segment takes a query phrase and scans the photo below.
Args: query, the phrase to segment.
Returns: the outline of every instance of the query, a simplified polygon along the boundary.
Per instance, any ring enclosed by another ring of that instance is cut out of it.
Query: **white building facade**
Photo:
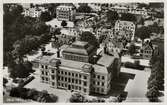
[[[75,7],[67,5],[61,5],[57,7],[56,12],[56,16],[58,20],[63,21],[61,20],[69,21],[73,21],[75,19],[75,15],[76,11]]]

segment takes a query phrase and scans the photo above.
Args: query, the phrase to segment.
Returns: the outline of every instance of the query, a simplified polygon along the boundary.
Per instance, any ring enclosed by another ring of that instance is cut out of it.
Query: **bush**
[[[31,99],[35,101],[42,102],[56,102],[58,98],[56,98],[58,97],[52,94],[48,94],[47,91],[37,91],[34,89],[20,88],[16,87],[18,88],[12,88],[12,90],[10,92],[10,96],[17,97],[19,97],[23,99]]]
[[[8,80],[5,78],[3,78],[3,86],[6,86],[6,83],[8,83]]]
[[[134,63],[129,62],[125,62],[124,65],[126,68],[130,68],[135,69],[144,70],[145,67],[140,65],[138,65]]]
[[[72,95],[70,99],[70,102],[74,103],[75,101],[75,103],[84,102],[86,101],[84,96],[79,93],[76,93],[72,94]]]

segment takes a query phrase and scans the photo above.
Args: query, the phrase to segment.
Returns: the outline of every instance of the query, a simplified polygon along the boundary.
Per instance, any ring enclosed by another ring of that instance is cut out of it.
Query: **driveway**
[[[129,79],[129,81],[128,81],[124,91],[127,91],[128,92],[127,96],[127,100],[126,98],[125,102],[148,102],[148,100],[145,96],[145,95],[147,91],[147,81],[150,75],[151,71],[150,69],[144,70],[143,71],[139,70],[131,69],[127,68],[123,68],[122,67],[121,72],[131,73],[129,74],[135,74],[135,75],[134,79]]]

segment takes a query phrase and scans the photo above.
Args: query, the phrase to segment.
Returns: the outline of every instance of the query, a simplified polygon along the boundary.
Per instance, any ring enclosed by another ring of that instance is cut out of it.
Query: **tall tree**
[[[135,35],[137,37],[138,37],[143,41],[145,40],[143,39],[149,38],[151,33],[151,32],[148,27],[144,26],[141,27],[137,29],[136,28]]]
[[[136,18],[135,15],[128,13],[125,13],[121,14],[121,19],[120,17],[121,20],[130,21],[136,22]]]
[[[63,20],[61,24],[61,26],[65,27],[66,25],[67,27],[67,22]]]
[[[133,43],[131,44],[130,45],[128,50],[130,55],[134,55],[132,54],[136,53],[136,47]]]
[[[52,18],[49,12],[45,11],[47,12],[42,12],[40,16],[40,20],[44,22],[49,21],[52,19]]]
[[[117,12],[115,11],[111,11],[110,9],[107,13],[107,21],[113,23],[117,20],[118,20],[119,16]]]
[[[157,99],[159,95],[159,91],[162,90],[164,90],[164,46],[163,44],[159,44],[157,49],[154,52],[152,57],[150,61],[151,67],[151,74],[148,80],[148,91],[146,95],[149,99],[151,101],[158,101],[154,99]]]
[[[77,12],[86,13],[90,13],[92,10],[92,8],[85,4],[86,5],[80,5],[78,9],[77,8]]]

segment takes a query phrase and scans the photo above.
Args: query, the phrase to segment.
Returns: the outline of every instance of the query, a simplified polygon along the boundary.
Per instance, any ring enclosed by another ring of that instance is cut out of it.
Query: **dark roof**
[[[63,50],[63,52],[68,53],[76,54],[83,55],[88,55],[93,51],[95,47],[89,44],[87,43],[89,42],[77,41],[75,42],[71,45],[70,46]]]

